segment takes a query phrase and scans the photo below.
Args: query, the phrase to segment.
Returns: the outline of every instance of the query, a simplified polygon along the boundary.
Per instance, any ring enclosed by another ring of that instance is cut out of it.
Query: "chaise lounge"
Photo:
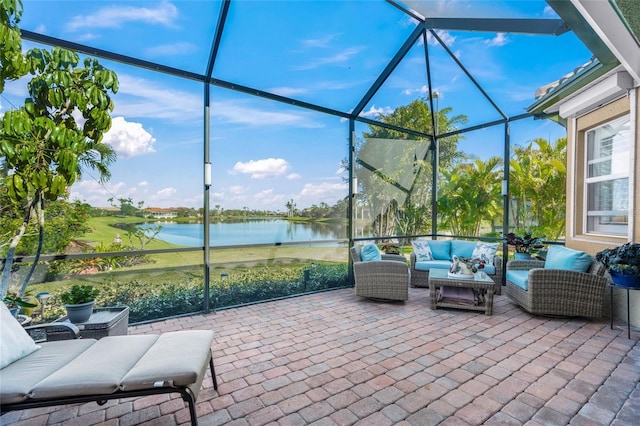
[[[81,339],[44,342],[37,345],[9,312],[5,305],[0,302],[2,311],[2,331],[0,375],[0,409],[2,413],[33,408],[95,401],[102,406],[107,400],[170,393],[179,393],[188,405],[192,425],[197,425],[195,405],[208,367],[211,372],[213,388],[217,390],[217,385],[211,351],[213,332],[209,330],[190,330],[170,332],[159,335],[136,335],[110,336],[99,339]],[[70,324],[70,328],[77,333],[77,328]]]

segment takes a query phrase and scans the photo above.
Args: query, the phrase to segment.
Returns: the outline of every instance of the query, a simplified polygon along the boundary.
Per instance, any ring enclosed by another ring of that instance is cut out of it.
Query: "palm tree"
[[[444,170],[438,202],[438,210],[442,218],[443,225],[449,228],[454,235],[475,236],[480,235],[481,225],[498,217],[502,210],[500,193],[501,187],[501,170],[502,160],[498,157],[492,157],[485,162],[477,159],[469,163],[461,164],[450,170]]]

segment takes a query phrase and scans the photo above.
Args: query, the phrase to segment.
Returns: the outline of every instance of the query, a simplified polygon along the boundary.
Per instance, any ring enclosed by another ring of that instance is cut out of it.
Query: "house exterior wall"
[[[640,159],[640,144],[638,140],[640,133],[639,101],[640,97],[640,89],[635,88],[628,94],[581,116],[569,118],[567,128],[567,212],[566,246],[593,254],[605,248],[618,246],[630,241],[640,242],[640,167],[637,163]],[[629,183],[629,234],[623,237],[619,236],[590,234],[585,232],[585,191],[586,131],[624,115],[630,115],[631,137]],[[626,322],[627,316],[627,296],[626,291],[614,289],[614,319],[620,319]],[[630,322],[633,326],[640,327],[640,291],[630,291]],[[607,301],[609,296],[609,289],[607,289]]]

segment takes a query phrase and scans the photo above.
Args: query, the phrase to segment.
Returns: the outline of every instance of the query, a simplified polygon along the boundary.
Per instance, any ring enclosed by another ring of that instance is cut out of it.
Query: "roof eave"
[[[597,62],[592,64],[574,77],[569,79],[559,86],[555,88],[545,95],[541,97],[533,104],[527,108],[528,113],[537,116],[542,116],[546,114],[558,112],[556,110],[551,112],[550,108],[595,81],[620,65],[617,61],[612,63],[604,64]]]

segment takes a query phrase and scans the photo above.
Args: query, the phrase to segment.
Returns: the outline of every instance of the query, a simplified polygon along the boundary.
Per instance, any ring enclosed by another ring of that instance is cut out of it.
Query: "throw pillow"
[[[572,249],[563,246],[551,245],[548,250],[544,267],[546,269],[556,269],[569,270],[581,272],[587,272],[592,262],[592,257],[588,253]]]
[[[420,262],[425,261],[429,261],[433,260],[433,257],[428,241],[424,240],[418,240],[420,239],[412,241],[413,250],[416,256],[416,261]]]
[[[367,261],[377,261],[382,260],[381,253],[376,245],[372,243],[364,245],[361,250],[361,260],[366,262]]]
[[[473,253],[476,247],[476,241],[456,240],[451,240],[451,259],[455,255],[460,258],[470,258],[474,257]]]
[[[452,260],[451,251],[451,240],[430,240],[429,243],[432,253],[434,260]]]
[[[491,265],[493,264],[495,255],[499,247],[499,243],[491,243],[478,241],[471,257],[475,259],[479,259],[483,261],[487,264]]]
[[[30,354],[40,348],[31,338],[18,321],[11,314],[9,310],[4,303],[0,300],[0,322],[1,326],[0,339],[0,369],[4,368],[8,365]]]

